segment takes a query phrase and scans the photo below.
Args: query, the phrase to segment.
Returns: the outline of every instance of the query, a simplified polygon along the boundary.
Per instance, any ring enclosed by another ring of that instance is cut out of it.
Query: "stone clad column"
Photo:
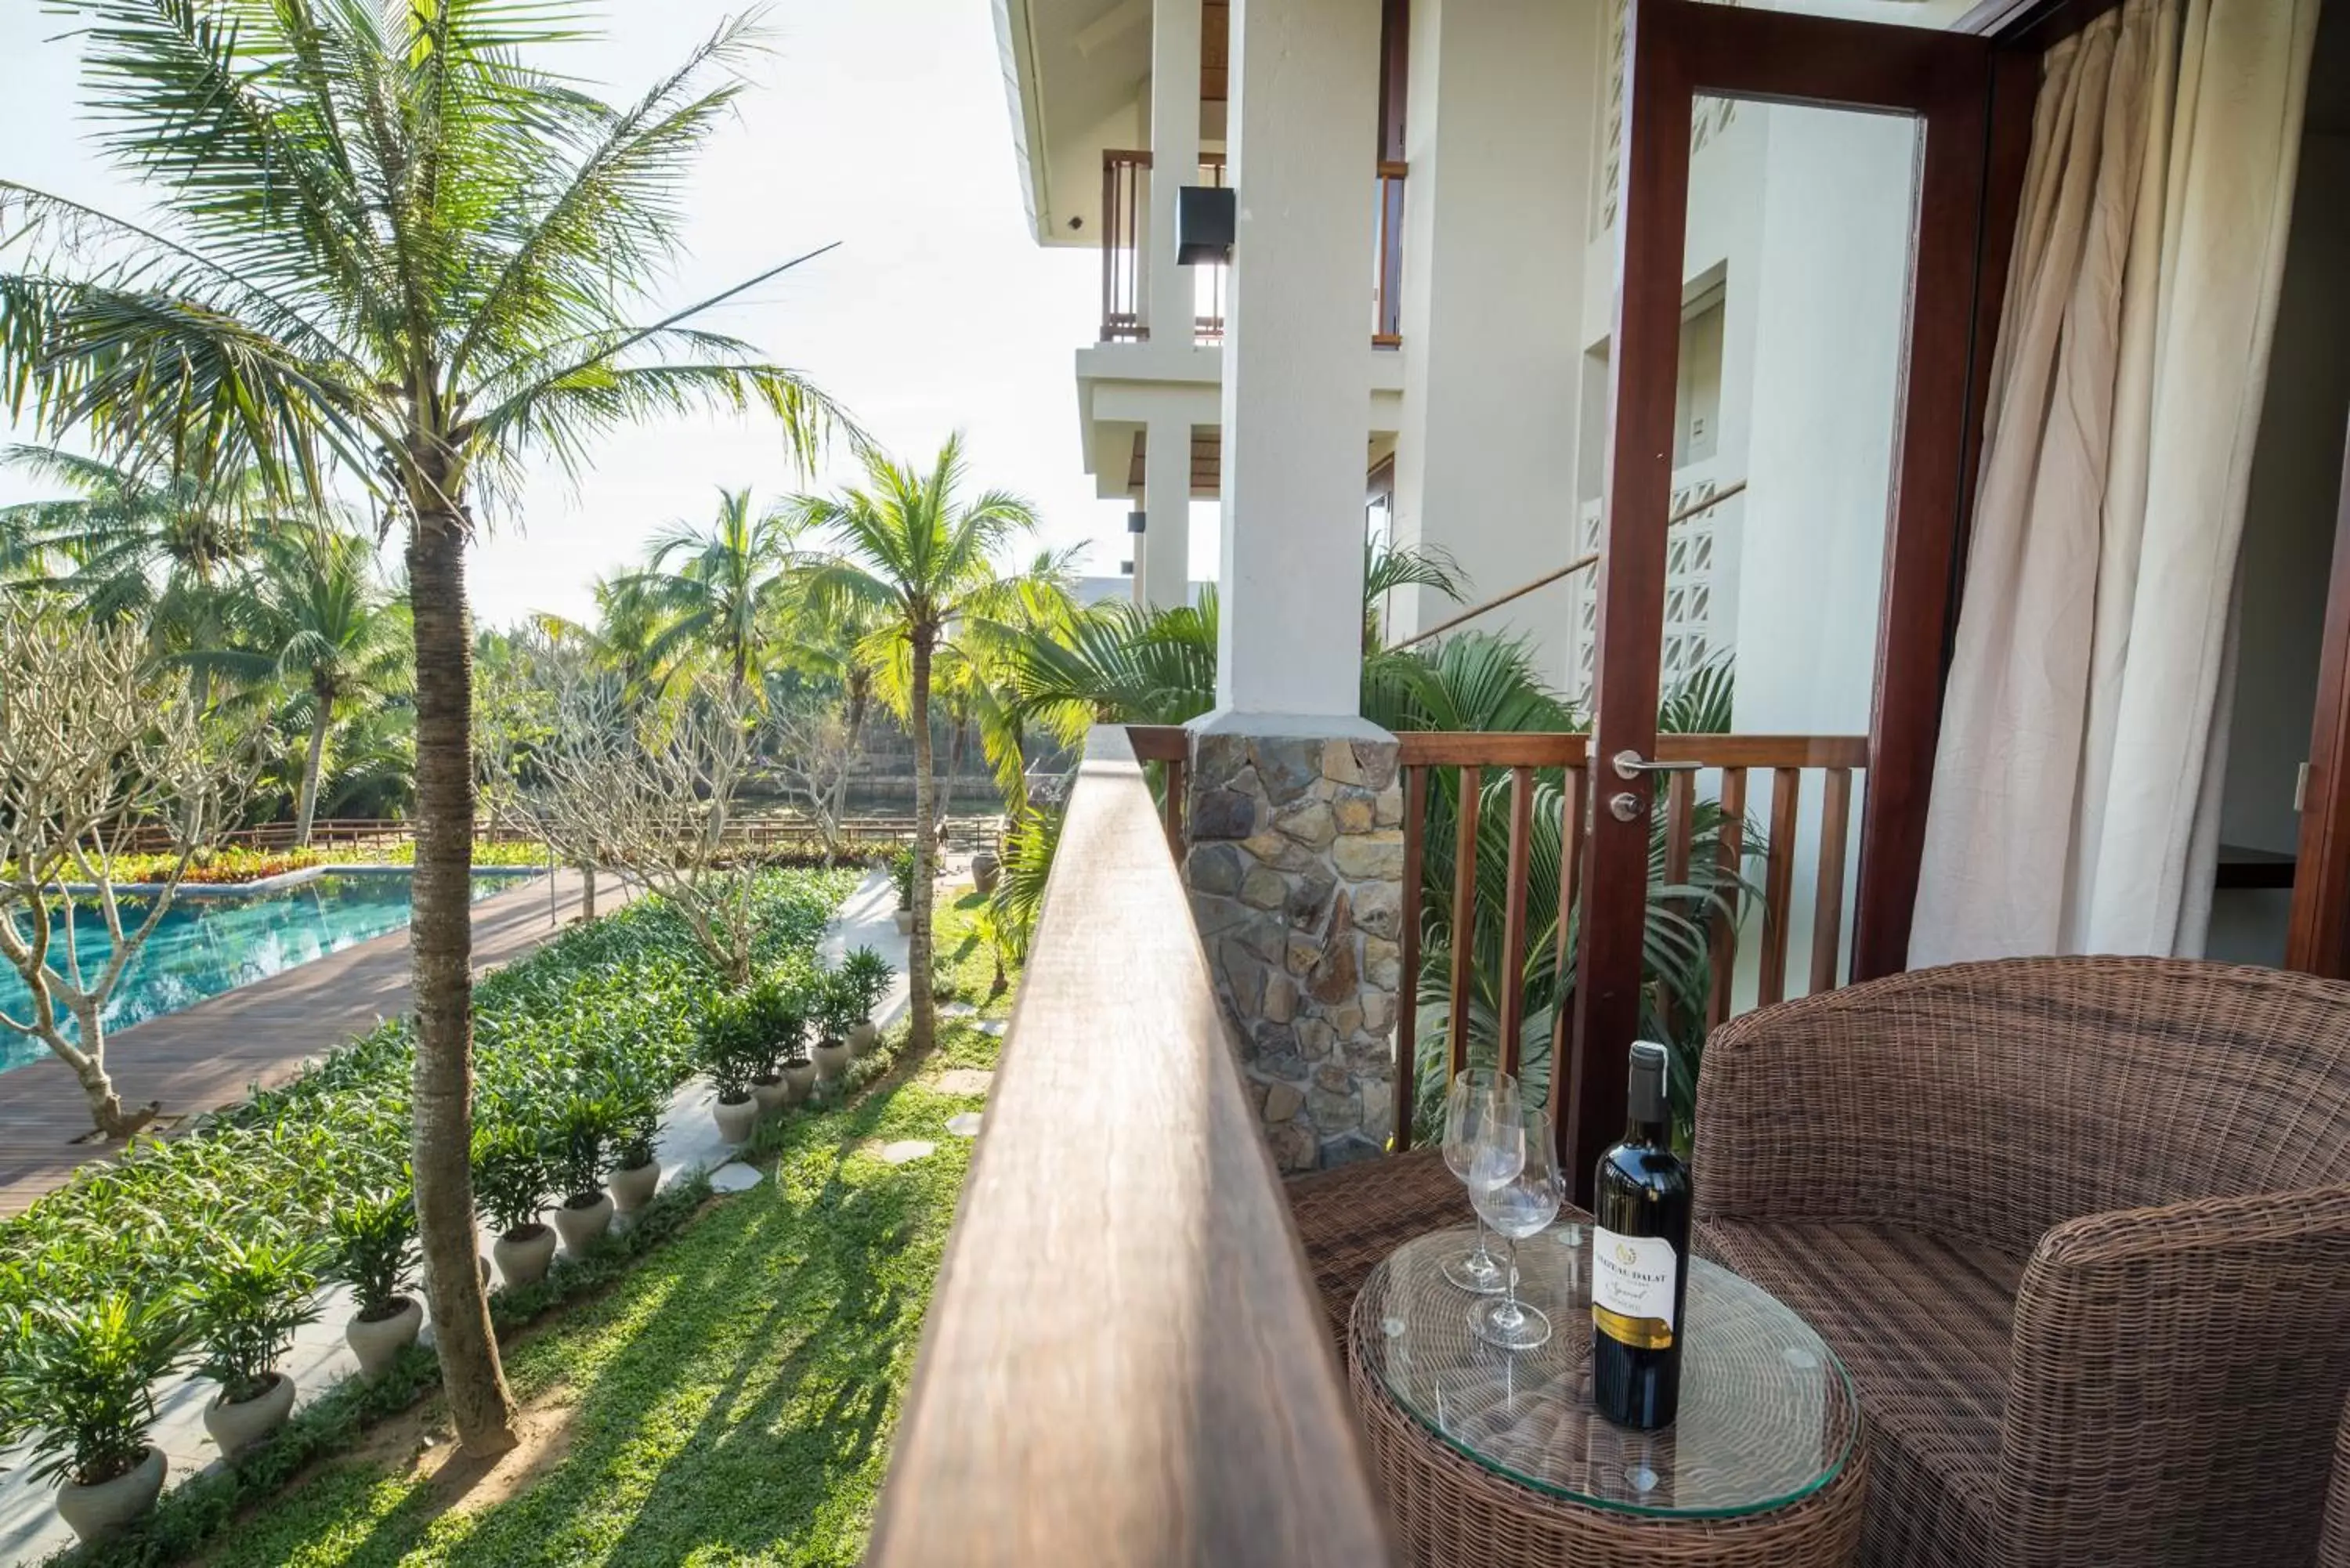
[[[1365,477],[1367,461],[1371,256],[1380,0],[1233,0],[1230,163],[1239,208],[1223,373],[1221,608],[1217,710],[1193,726],[1185,870],[1195,914],[1237,1050],[1282,1169],[1299,1172],[1381,1151],[1391,1129],[1393,1031],[1400,991],[1401,803],[1395,738],[1359,718]]]
[[[1360,722],[1330,733],[1271,736],[1202,730],[1194,741],[1187,873],[1197,923],[1277,1161],[1284,1171],[1308,1170],[1382,1151],[1392,1130],[1393,1025],[1403,988],[1398,945],[1401,924],[1402,804],[1395,740]]]

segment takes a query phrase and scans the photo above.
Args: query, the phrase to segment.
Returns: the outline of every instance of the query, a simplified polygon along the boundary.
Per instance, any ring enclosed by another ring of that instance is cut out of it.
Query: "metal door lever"
[[[1700,771],[1704,764],[1697,762],[1659,762],[1643,759],[1636,750],[1627,749],[1617,753],[1611,760],[1616,774],[1624,780],[1635,780],[1644,774]]]

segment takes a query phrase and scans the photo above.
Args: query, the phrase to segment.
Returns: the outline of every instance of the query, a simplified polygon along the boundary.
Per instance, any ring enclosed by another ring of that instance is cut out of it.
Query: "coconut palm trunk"
[[[332,719],[332,694],[313,685],[314,711],[300,791],[296,839],[297,847],[307,848],[311,845],[325,746]]]
[[[912,1041],[917,1048],[925,1048],[935,1040],[935,999],[932,989],[934,880],[936,874],[936,805],[930,710],[932,662],[937,628],[920,621],[911,628],[910,699],[916,771],[916,797],[912,927],[909,942],[909,971]]]
[[[466,614],[463,519],[444,501],[438,510],[418,509],[407,552],[415,642],[417,836],[411,928],[416,1033],[412,1098],[414,1194],[425,1251],[431,1313],[448,1403],[462,1448],[482,1456],[514,1447],[514,1405],[494,1351],[487,1303],[479,1281],[472,1185],[471,855],[474,780],[470,747],[471,642]]]

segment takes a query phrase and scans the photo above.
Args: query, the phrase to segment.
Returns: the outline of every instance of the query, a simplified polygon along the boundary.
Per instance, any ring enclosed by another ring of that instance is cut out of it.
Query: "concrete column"
[[[1146,514],[1146,533],[1136,541],[1138,576],[1143,584],[1139,601],[1153,609],[1177,608],[1190,600],[1189,543],[1192,427],[1187,419],[1159,419],[1149,423],[1146,443],[1143,509]]]
[[[1217,692],[1220,712],[1326,717],[1358,713],[1371,257],[1379,0],[1234,0],[1231,15],[1231,161],[1239,212],[1223,379],[1221,638]]]
[[[1188,348],[1192,341],[1195,309],[1193,270],[1175,264],[1178,188],[1196,182],[1199,151],[1201,14],[1200,0],[1153,0],[1149,118],[1152,170],[1149,184],[1145,320],[1150,325],[1152,340]]]
[[[1405,410],[1397,449],[1397,530],[1399,541],[1449,550],[1471,580],[1471,603],[1502,594],[1576,556],[1574,453],[1580,428],[1583,281],[1601,49],[1607,44],[1603,0],[1413,0],[1402,307]],[[1549,587],[1471,624],[1530,639],[1544,678],[1564,688],[1568,674],[1570,589]],[[1442,620],[1462,607],[1431,588],[1399,591],[1391,618],[1399,637]]]

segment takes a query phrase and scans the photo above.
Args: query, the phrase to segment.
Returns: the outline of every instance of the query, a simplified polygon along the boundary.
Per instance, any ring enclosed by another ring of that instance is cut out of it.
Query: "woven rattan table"
[[[1631,1564],[1825,1568],[1855,1560],[1866,1491],[1866,1452],[1857,1405],[1843,1366],[1802,1318],[1759,1287],[1700,1259],[1691,1265],[1679,1418],[1667,1430],[1641,1434],[1607,1424],[1590,1404],[1587,1216],[1572,1212],[1517,1250],[1521,1299],[1545,1311],[1556,1327],[1548,1343],[1532,1351],[1500,1352],[1475,1339],[1467,1324],[1471,1297],[1446,1281],[1440,1262],[1474,1241],[1470,1229],[1440,1231],[1408,1242],[1371,1272],[1353,1308],[1347,1345],[1351,1383],[1386,1498],[1412,1561],[1434,1568],[1613,1568]]]

